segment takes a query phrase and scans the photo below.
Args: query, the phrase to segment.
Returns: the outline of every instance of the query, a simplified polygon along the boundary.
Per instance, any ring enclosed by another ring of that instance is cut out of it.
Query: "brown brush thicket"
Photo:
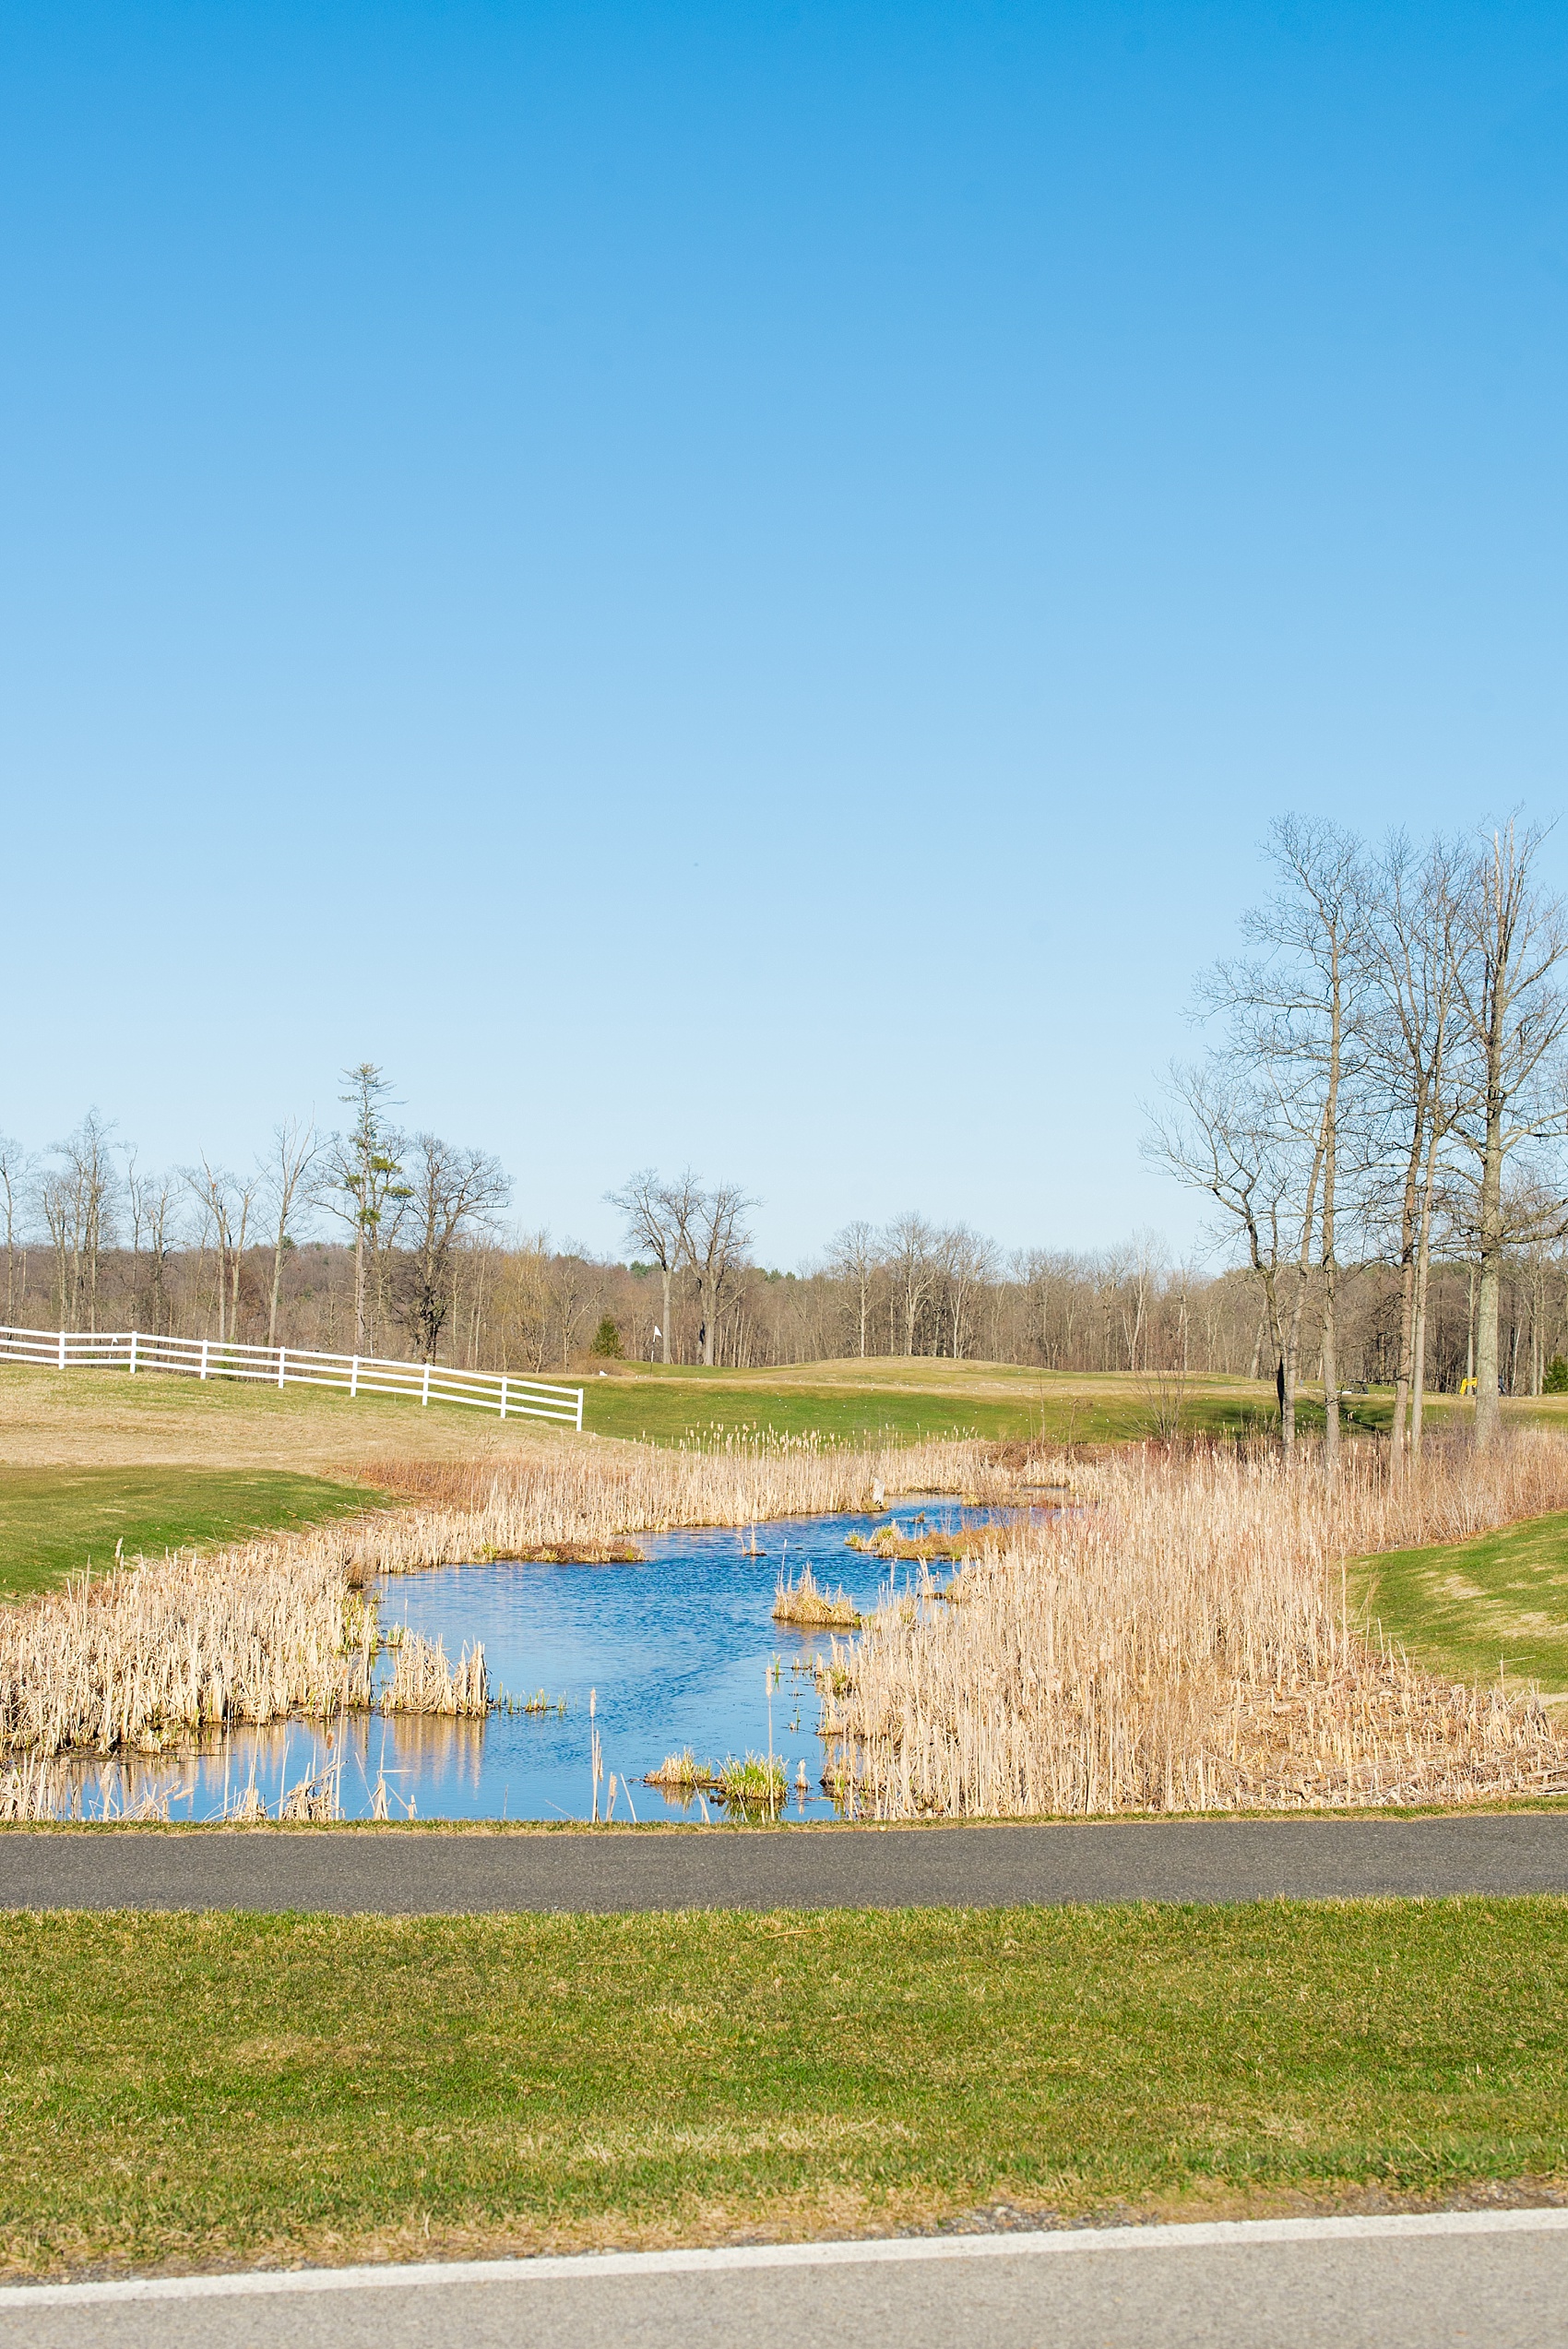
[[[1568,1783],[1568,1747],[1534,1696],[1442,1684],[1355,1631],[1347,1616],[1339,1560],[1377,1550],[1461,1539],[1491,1526],[1568,1505],[1568,1443],[1528,1434],[1488,1455],[1457,1449],[1429,1458],[1404,1486],[1391,1488],[1384,1461],[1370,1447],[1351,1449],[1333,1490],[1311,1458],[1287,1469],[1274,1454],[1128,1452],[1079,1471],[1077,1497],[1055,1520],[1021,1526],[999,1555],[964,1567],[942,1604],[901,1600],[879,1611],[853,1643],[837,1643],[825,1679],[825,1725],[835,1767],[855,1783],[857,1805],[879,1816],[1057,1814],[1450,1800]]]

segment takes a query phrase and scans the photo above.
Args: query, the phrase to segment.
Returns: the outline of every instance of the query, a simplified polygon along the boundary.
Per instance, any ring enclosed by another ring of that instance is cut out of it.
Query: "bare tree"
[[[267,1202],[275,1216],[267,1343],[270,1349],[277,1345],[280,1292],[285,1258],[294,1243],[291,1222],[312,1197],[312,1180],[322,1148],[313,1124],[288,1117],[273,1128],[272,1150],[262,1175]]]
[[[1364,959],[1366,890],[1360,843],[1336,825],[1289,817],[1272,826],[1269,853],[1281,883],[1271,899],[1244,916],[1244,931],[1261,953],[1220,962],[1200,984],[1200,998],[1230,1020],[1236,1046],[1277,1098],[1280,1115],[1311,1151],[1312,1188],[1317,1195],[1322,1318],[1321,1361],[1325,1409],[1325,1466],[1331,1477],[1336,1469],[1340,1429],[1336,1339],[1338,1182],[1347,1116],[1354,1093],[1358,1026],[1357,973]],[[1301,1257],[1303,1283],[1313,1250],[1310,1230]]]
[[[752,1235],[742,1222],[747,1210],[758,1203],[733,1183],[722,1183],[697,1195],[687,1225],[687,1257],[696,1279],[701,1316],[700,1341],[704,1366],[714,1365],[719,1313],[724,1291],[742,1263]]]
[[[877,1241],[872,1226],[862,1220],[846,1224],[830,1244],[826,1263],[830,1273],[850,1284],[855,1292],[858,1309],[859,1353],[863,1359],[867,1354],[870,1297],[874,1278],[881,1260]]]
[[[1477,1271],[1476,1365],[1476,1443],[1489,1447],[1500,1432],[1499,1304],[1504,1258],[1509,1248],[1541,1234],[1539,1194],[1522,1186],[1514,1195],[1526,1203],[1523,1224],[1513,1216],[1503,1177],[1511,1156],[1562,1136],[1568,1127],[1562,1063],[1568,1012],[1558,972],[1568,948],[1568,916],[1560,900],[1537,886],[1532,870],[1545,833],[1537,826],[1520,831],[1512,821],[1488,842],[1474,863],[1463,903],[1464,951],[1458,964],[1457,988],[1466,1046],[1473,1064],[1467,1105],[1455,1120],[1455,1134],[1471,1161]],[[1550,1213],[1561,1229],[1561,1201],[1554,1201]]]
[[[934,1283],[936,1270],[933,1256],[935,1234],[923,1217],[911,1210],[894,1220],[883,1234],[882,1246],[904,1319],[904,1353],[908,1357],[914,1354],[916,1330],[921,1309]]]
[[[65,1163],[45,1175],[38,1194],[54,1247],[63,1326],[78,1329],[85,1309],[89,1330],[96,1330],[99,1280],[103,1249],[112,1242],[116,1185],[112,1155],[112,1125],[92,1109],[74,1134],[52,1147],[52,1154]]]
[[[1402,832],[1387,841],[1369,876],[1369,917],[1363,936],[1370,999],[1366,1032],[1369,1075],[1380,1105],[1372,1122],[1386,1127],[1386,1144],[1398,1182],[1400,1313],[1391,1453],[1396,1476],[1406,1455],[1420,1451],[1426,1366],[1427,1300],[1439,1154],[1461,1106],[1455,1089],[1455,1028],[1461,955],[1466,859],[1455,847],[1439,838],[1419,857]]]
[[[662,1314],[659,1333],[662,1361],[668,1365],[672,1360],[672,1282],[690,1252],[690,1232],[701,1195],[699,1180],[688,1167],[677,1183],[665,1183],[651,1168],[639,1171],[618,1191],[607,1194],[608,1202],[617,1208],[624,1217],[627,1245],[640,1255],[646,1249],[660,1271],[662,1290]]]
[[[34,1177],[35,1161],[20,1143],[10,1138],[0,1136],[0,1210],[4,1214],[6,1236],[6,1322],[12,1325],[16,1310],[16,1262],[24,1207]]]
[[[200,1204],[213,1232],[218,1258],[217,1301],[219,1342],[238,1341],[240,1281],[250,1221],[262,1178],[255,1174],[242,1178],[212,1165],[204,1154],[199,1168],[186,1171],[186,1182]]]
[[[413,1141],[409,1170],[409,1202],[404,1222],[409,1241],[399,1259],[396,1310],[399,1320],[409,1330],[420,1359],[433,1364],[453,1299],[453,1259],[456,1247],[483,1218],[507,1202],[511,1186],[497,1160],[480,1150],[453,1147],[431,1133],[420,1133]]]
[[[961,1359],[966,1352],[970,1315],[977,1288],[996,1277],[997,1253],[993,1244],[961,1224],[942,1233],[937,1245],[939,1261],[946,1290],[946,1303],[953,1358]]]
[[[1246,1240],[1249,1263],[1261,1286],[1269,1339],[1275,1361],[1282,1449],[1289,1457],[1294,1447],[1297,1373],[1319,1159],[1313,1151],[1304,1170],[1299,1134],[1277,1115],[1277,1097],[1218,1053],[1199,1067],[1172,1066],[1168,1081],[1169,1110],[1152,1116],[1143,1152],[1188,1186],[1206,1192]]]
[[[151,1334],[167,1334],[170,1328],[170,1305],[167,1283],[170,1259],[178,1242],[177,1206],[181,1188],[180,1178],[171,1174],[145,1174],[140,1172],[134,1149],[127,1153],[126,1202],[132,1237],[132,1326],[142,1328],[144,1310]],[[145,1259],[148,1269],[148,1293],[144,1307],[141,1267]]]
[[[339,1097],[353,1112],[348,1134],[334,1135],[327,1151],[323,1203],[352,1230],[354,1242],[355,1353],[373,1353],[375,1336],[372,1307],[379,1309],[383,1302],[385,1252],[395,1240],[398,1212],[411,1195],[402,1177],[403,1138],[386,1117],[391,1088],[379,1067],[367,1062],[344,1072],[349,1090]]]

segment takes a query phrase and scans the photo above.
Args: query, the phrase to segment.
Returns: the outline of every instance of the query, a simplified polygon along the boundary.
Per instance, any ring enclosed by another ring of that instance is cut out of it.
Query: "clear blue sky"
[[[247,1154],[286,1109],[332,1115],[343,1062],[383,1061],[415,1122],[498,1150],[516,1174],[519,1218],[611,1245],[602,1191],[644,1162],[740,1177],[763,1197],[762,1253],[790,1263],[854,1213],[962,1216],[1010,1244],[1096,1245],[1141,1223],[1188,1233],[1191,1208],[1137,1163],[1138,1106],[1176,1049],[1190,972],[1229,942],[1268,817],[1288,808],[1418,828],[1563,800],[1568,384],[1568,17],[1560,6],[721,5],[24,4],[0,12],[0,751],[6,784],[4,1127],[45,1143],[96,1102],[154,1162]]]

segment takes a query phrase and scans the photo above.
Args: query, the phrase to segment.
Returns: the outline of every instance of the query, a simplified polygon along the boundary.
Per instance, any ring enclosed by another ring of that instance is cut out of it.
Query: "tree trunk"
[[[661,1339],[662,1361],[668,1366],[671,1361],[671,1272],[668,1264],[664,1262],[661,1266],[662,1308]]]
[[[1411,1151],[1407,1163],[1402,1201],[1399,1349],[1396,1368],[1395,1406],[1391,1433],[1391,1476],[1396,1482],[1400,1479],[1408,1451],[1413,1449],[1413,1433],[1407,1428],[1413,1381],[1416,1343],[1418,1228],[1420,1222],[1420,1177],[1424,1120],[1423,1109],[1419,1103]]]
[[[1479,1224],[1475,1380],[1475,1443],[1482,1450],[1495,1442],[1500,1432],[1499,1339],[1500,1296],[1503,1267],[1502,1146],[1502,1104],[1495,1087],[1489,1087]]]

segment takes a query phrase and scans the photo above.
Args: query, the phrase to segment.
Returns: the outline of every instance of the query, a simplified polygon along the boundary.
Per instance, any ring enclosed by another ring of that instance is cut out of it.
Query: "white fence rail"
[[[10,1361],[56,1367],[105,1365],[138,1372],[176,1372],[197,1377],[250,1379],[279,1387],[301,1382],[361,1394],[394,1395],[431,1402],[461,1403],[497,1413],[501,1418],[532,1416],[583,1428],[583,1389],[497,1374],[310,1351],[154,1336],[137,1332],[43,1331],[0,1326],[0,1363]]]

